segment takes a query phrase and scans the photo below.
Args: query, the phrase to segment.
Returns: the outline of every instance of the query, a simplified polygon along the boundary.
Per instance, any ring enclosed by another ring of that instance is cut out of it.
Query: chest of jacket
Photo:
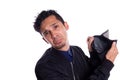
[[[88,77],[89,71],[90,71],[89,62],[87,62],[87,60],[85,59],[87,59],[83,52],[79,50],[72,49],[73,57],[73,61],[71,62],[68,61],[63,55],[55,53],[53,50],[52,55],[50,61],[52,65],[53,62],[53,66],[50,66],[55,69],[53,70],[57,70],[54,72],[59,72],[61,77],[67,78],[65,79],[68,80],[69,77],[69,80],[74,80],[75,77],[75,80],[81,80],[79,79],[84,80],[86,80],[84,78]]]

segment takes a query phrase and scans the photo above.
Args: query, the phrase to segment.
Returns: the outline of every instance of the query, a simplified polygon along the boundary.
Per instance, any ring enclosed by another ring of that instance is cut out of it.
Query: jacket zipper
[[[75,80],[75,76],[73,67],[73,63],[71,62],[70,62],[72,70],[73,79]]]

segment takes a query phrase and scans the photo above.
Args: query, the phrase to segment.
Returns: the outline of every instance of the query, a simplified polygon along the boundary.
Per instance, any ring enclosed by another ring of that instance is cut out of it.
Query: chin
[[[57,49],[61,49],[66,45],[64,44],[60,45],[53,47]]]

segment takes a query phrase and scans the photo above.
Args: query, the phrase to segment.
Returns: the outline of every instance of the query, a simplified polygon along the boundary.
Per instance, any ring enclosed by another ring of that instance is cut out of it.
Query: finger
[[[115,50],[114,50],[116,54],[118,54],[118,50],[116,45],[115,48]]]
[[[116,46],[116,42],[113,42],[110,50],[113,51],[115,50]]]
[[[90,35],[87,39],[88,42],[92,39],[94,38],[91,36]]]

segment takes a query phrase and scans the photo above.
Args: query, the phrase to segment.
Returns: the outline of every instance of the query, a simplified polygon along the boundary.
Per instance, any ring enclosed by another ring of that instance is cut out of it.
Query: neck
[[[68,51],[70,47],[69,42],[66,42],[65,46],[57,50],[64,51]]]

